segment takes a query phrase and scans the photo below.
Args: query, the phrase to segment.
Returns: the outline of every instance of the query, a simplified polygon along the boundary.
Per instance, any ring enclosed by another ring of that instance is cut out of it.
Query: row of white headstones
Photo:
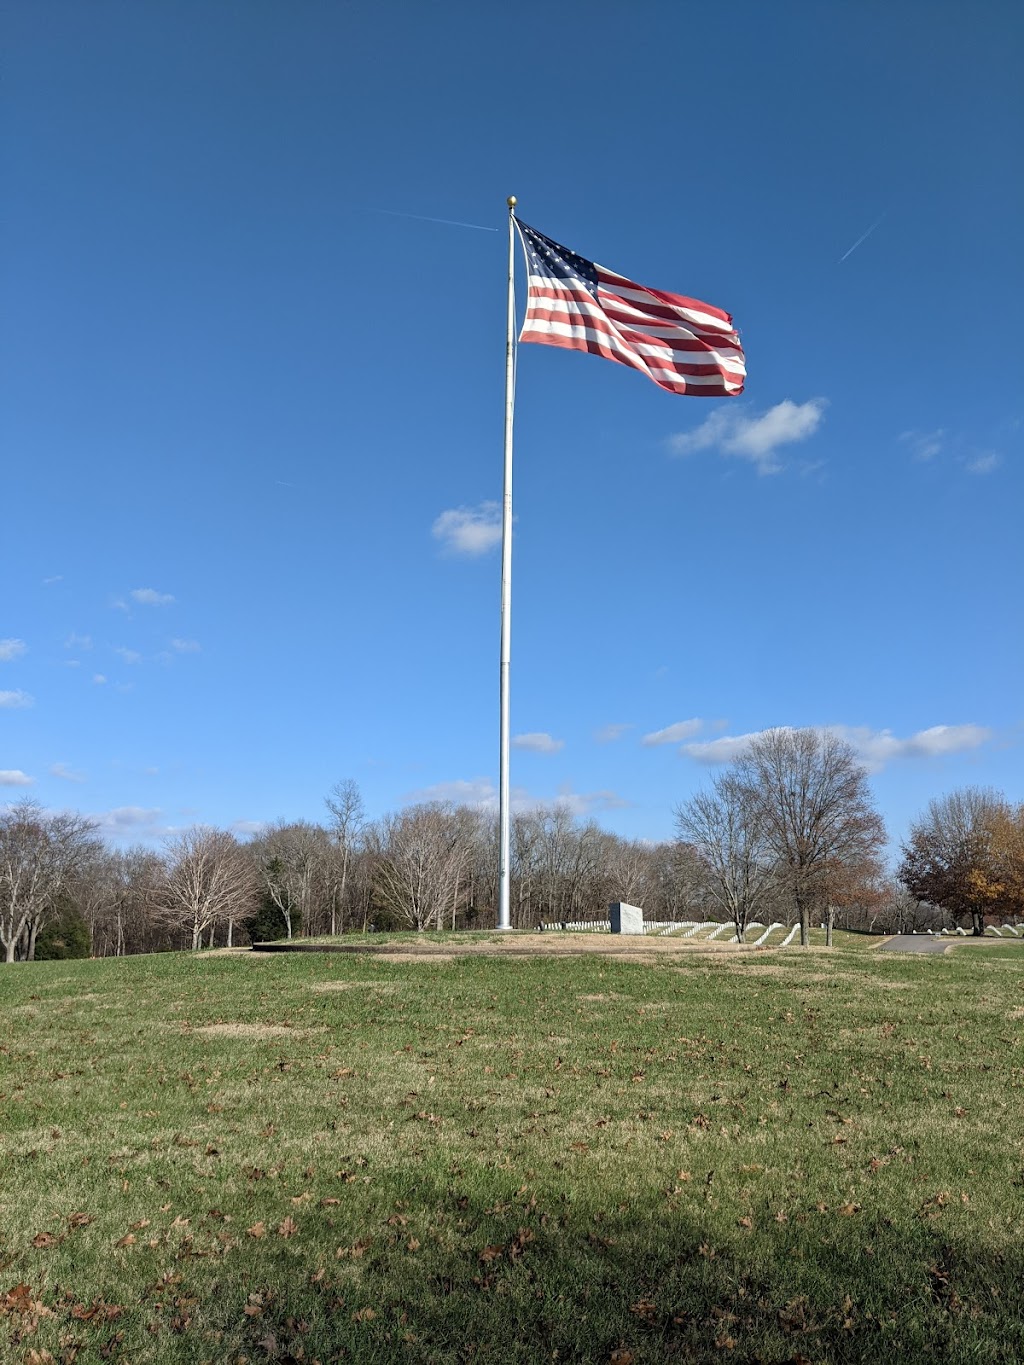
[[[687,939],[698,938],[707,942],[720,939],[725,942],[735,943],[739,941],[732,922],[702,921],[644,921],[644,933],[657,936],[672,935]],[[748,946],[760,946],[768,941],[770,935],[779,930],[788,930],[781,941],[776,940],[771,946],[787,947],[792,942],[799,931],[799,925],[790,927],[780,922],[774,922],[768,925],[758,922],[747,925],[747,935],[744,943]],[[594,921],[556,922],[542,924],[540,928],[549,930],[591,932],[611,932],[611,920]],[[762,931],[756,939],[751,937],[751,931]]]
[[[698,938],[706,942],[720,939],[728,943],[739,943],[732,922],[701,921],[644,921],[644,933],[657,936],[672,935],[687,939]],[[792,943],[799,931],[799,925],[789,926],[777,921],[767,925],[753,921],[747,927],[745,946],[762,946],[778,930],[788,930],[781,941],[777,939],[772,943],[772,947],[785,947]],[[594,932],[611,932],[611,920],[543,923],[541,929],[567,931]],[[990,925],[985,932],[998,937],[1024,937],[1024,926],[1003,925],[1001,929]],[[954,930],[945,929],[920,931],[923,936],[968,936],[968,931],[959,927]],[[750,938],[751,931],[762,930],[758,937]],[[911,931],[915,936],[919,931]]]

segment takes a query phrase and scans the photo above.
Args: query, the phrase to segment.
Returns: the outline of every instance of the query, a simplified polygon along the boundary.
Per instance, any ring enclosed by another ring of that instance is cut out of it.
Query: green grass
[[[592,956],[400,961],[333,955],[162,956],[102,962],[25,964],[0,972],[0,1361],[31,1362],[448,1362],[877,1361],[1012,1362],[1024,1355],[1022,1206],[1024,954],[1020,943],[921,958],[865,951],[861,943],[824,950],[660,956],[643,964]]]

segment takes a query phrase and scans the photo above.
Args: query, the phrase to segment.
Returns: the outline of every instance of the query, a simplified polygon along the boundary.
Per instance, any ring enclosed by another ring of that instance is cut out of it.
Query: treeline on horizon
[[[752,922],[798,924],[805,944],[812,922],[878,933],[965,926],[980,935],[988,922],[1016,922],[1024,913],[1024,808],[991,789],[965,788],[933,800],[911,829],[895,876],[881,860],[886,837],[863,767],[848,744],[819,730],[766,731],[704,790],[675,808],[677,838],[655,843],[613,835],[559,803],[512,815],[511,910],[513,928],[605,919],[610,901],[638,904],[649,921],[731,920],[741,941]],[[59,957],[112,956],[378,930],[485,929],[497,926],[497,816],[478,808],[446,802],[416,803],[372,821],[367,818],[357,783],[346,779],[327,796],[325,821],[280,821],[243,841],[228,831],[196,825],[167,840],[162,850],[109,847],[88,818],[22,801],[0,812],[0,945],[6,962]]]

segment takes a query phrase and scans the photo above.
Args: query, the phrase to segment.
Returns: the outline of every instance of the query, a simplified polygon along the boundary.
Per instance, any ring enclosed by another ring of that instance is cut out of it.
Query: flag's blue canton
[[[531,228],[520,223],[527,254],[530,274],[574,281],[585,287],[593,297],[597,297],[598,276],[594,263],[563,247]]]

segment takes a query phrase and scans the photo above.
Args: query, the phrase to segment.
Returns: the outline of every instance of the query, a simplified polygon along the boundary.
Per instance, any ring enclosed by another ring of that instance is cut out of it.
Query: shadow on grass
[[[779,1222],[766,1206],[730,1227],[716,1213],[714,1181],[696,1177],[664,1192],[661,1203],[609,1209],[587,1200],[537,1195],[506,1172],[477,1170],[468,1194],[459,1176],[437,1181],[411,1172],[390,1188],[403,1197],[362,1210],[359,1227],[345,1211],[345,1193],[293,1210],[295,1217],[247,1232],[217,1211],[151,1250],[140,1240],[111,1259],[109,1281],[92,1276],[89,1295],[80,1300],[73,1275],[39,1272],[41,1252],[7,1258],[0,1290],[0,1340],[6,1330],[11,1361],[145,1361],[326,1362],[616,1362],[620,1364],[723,1359],[754,1362],[1017,1361],[1024,1355],[1024,1326],[1018,1310],[1024,1248],[1003,1255],[944,1225],[943,1207],[896,1222],[853,1206],[814,1209]]]

